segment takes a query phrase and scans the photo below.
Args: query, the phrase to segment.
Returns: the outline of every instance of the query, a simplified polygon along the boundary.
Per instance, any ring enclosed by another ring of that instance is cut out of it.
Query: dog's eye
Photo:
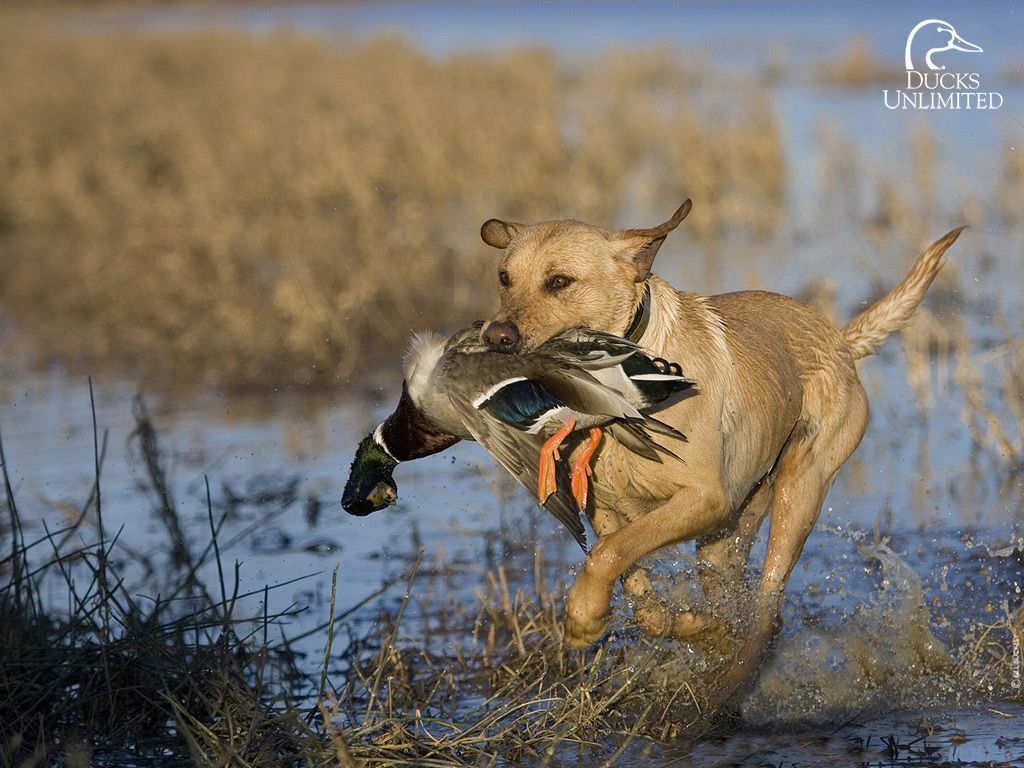
[[[504,270],[500,270],[498,275],[499,279],[499,282],[502,287],[508,287],[510,284],[510,279],[508,273]]]
[[[569,286],[573,282],[573,278],[563,275],[555,275],[548,280],[546,284],[547,290],[554,292],[559,291]]]

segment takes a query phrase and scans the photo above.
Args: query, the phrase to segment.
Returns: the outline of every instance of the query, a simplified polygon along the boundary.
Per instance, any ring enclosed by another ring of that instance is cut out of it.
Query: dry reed
[[[1012,476],[1024,471],[1024,339],[1014,336],[1006,327],[1004,341],[986,354],[974,354],[969,336],[961,324],[957,329],[959,354],[954,377],[963,394],[962,421],[968,429],[975,443],[993,458],[998,466]],[[985,384],[998,381],[997,389]]]
[[[0,30],[0,234],[5,276],[0,286],[0,310],[39,355],[88,366],[115,360],[156,383],[267,388],[299,384],[338,385],[359,377],[379,359],[393,360],[412,329],[467,323],[492,311],[495,256],[478,241],[477,226],[494,215],[523,220],[568,216],[621,225],[621,212],[661,218],[688,194],[701,202],[687,227],[697,237],[714,237],[726,229],[771,230],[782,206],[783,172],[781,141],[769,106],[746,98],[729,110],[694,107],[696,80],[676,57],[663,52],[615,54],[582,71],[570,71],[545,50],[432,58],[400,40],[323,39],[280,33],[260,37],[223,31],[159,34],[55,30],[5,13]]]

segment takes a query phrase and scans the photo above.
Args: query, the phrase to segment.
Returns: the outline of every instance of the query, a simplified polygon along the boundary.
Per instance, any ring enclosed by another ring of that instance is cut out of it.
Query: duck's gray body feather
[[[474,439],[482,445],[529,491],[537,491],[539,453],[545,440],[572,416],[579,430],[602,426],[627,447],[651,459],[661,461],[660,453],[674,455],[651,439],[648,430],[685,440],[682,434],[640,411],[653,405],[650,389],[678,392],[694,384],[677,373],[663,372],[632,343],[614,336],[583,330],[571,330],[524,354],[496,352],[481,342],[478,326],[458,332],[447,339],[433,333],[421,334],[413,338],[404,366],[406,392],[413,405],[434,427],[458,439]],[[567,474],[561,469],[559,479],[560,491],[550,496],[544,504],[585,547],[584,530],[567,484]],[[631,375],[624,365],[637,355],[648,366]]]

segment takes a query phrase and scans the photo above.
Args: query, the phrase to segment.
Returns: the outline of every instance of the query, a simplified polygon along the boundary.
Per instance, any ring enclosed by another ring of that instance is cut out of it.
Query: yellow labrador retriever
[[[621,577],[642,628],[656,637],[694,638],[723,632],[720,621],[707,612],[672,613],[654,601],[650,580],[635,564],[641,557],[668,545],[696,539],[699,557],[710,565],[701,583],[712,602],[742,585],[751,545],[765,517],[770,516],[770,533],[762,577],[744,635],[718,686],[723,702],[750,683],[778,625],[785,587],[837,472],[863,438],[869,406],[855,364],[910,319],[962,228],[951,231],[924,251],[898,286],[839,330],[821,312],[792,298],[759,290],[707,296],[679,291],[650,272],[660,246],[691,210],[688,199],[667,222],[653,228],[612,231],[570,219],[526,225],[492,219],[481,227],[483,241],[504,251],[498,272],[502,308],[482,332],[485,342],[507,350],[531,349],[566,329],[582,326],[632,337],[654,354],[679,363],[698,384],[701,394],[670,406],[657,417],[686,433],[689,442],[670,446],[683,461],[649,462],[607,439],[594,462],[592,502],[586,512],[599,538],[566,598],[565,637],[571,647],[587,647],[603,635],[615,581]]]

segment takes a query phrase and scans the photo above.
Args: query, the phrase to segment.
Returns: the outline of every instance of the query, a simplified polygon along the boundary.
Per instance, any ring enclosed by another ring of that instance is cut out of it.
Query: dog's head
[[[639,286],[648,278],[655,256],[666,237],[689,213],[692,203],[687,199],[668,221],[654,228],[611,231],[574,220],[564,220],[527,225],[492,219],[483,224],[480,237],[489,245],[505,251],[498,268],[501,309],[483,331],[483,338],[491,345],[508,351],[533,349],[559,333],[574,327],[584,327],[620,334],[625,331],[642,294]]]

